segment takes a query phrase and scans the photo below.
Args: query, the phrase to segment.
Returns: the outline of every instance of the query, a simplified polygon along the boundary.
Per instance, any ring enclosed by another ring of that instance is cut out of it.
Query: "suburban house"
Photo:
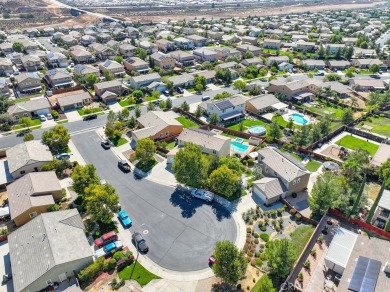
[[[122,83],[118,80],[114,80],[110,81],[107,81],[94,84],[95,95],[99,97],[100,97],[107,91],[114,93],[118,95],[122,95],[125,89],[122,85]]]
[[[141,73],[145,73],[149,71],[150,70],[149,63],[137,57],[131,57],[124,60],[123,63],[127,71],[135,71]]]
[[[35,73],[22,73],[14,77],[17,85],[17,89],[22,93],[27,93],[38,92],[42,90],[41,82],[41,78]]]
[[[258,39],[257,37],[247,36],[243,36],[242,38],[242,42],[243,44],[247,44],[258,45]]]
[[[175,66],[175,59],[174,59],[169,55],[159,52],[155,52],[157,53],[153,53],[150,57],[155,66],[157,66],[163,69],[173,69]]]
[[[63,69],[55,68],[57,69],[52,69],[47,71],[44,77],[44,78],[49,86],[53,89],[59,89],[63,88],[72,87],[73,86],[73,82],[72,77],[69,72]]]
[[[247,51],[253,53],[254,56],[259,56],[261,54],[262,50],[262,49],[256,46],[249,44],[243,44],[238,46],[237,45],[236,49],[241,52],[242,55],[245,55]]]
[[[119,46],[119,51],[122,56],[124,56],[124,58],[133,57],[135,49],[137,48],[130,44],[122,44],[120,45]]]
[[[43,64],[38,56],[32,55],[25,55],[21,57],[21,61],[24,69],[27,71],[36,71],[40,70],[43,66]]]
[[[164,39],[160,39],[156,41],[156,46],[157,44],[158,50],[159,50],[166,53],[170,51],[174,50],[174,46],[175,46],[174,42]]]
[[[49,68],[65,68],[68,66],[69,62],[67,58],[64,54],[56,52],[49,52],[46,57],[47,61],[47,64]]]
[[[278,110],[280,115],[285,108],[287,108],[287,105],[281,102],[272,94],[265,94],[263,95],[255,96],[251,98],[246,100],[246,109],[249,111],[256,113],[263,113],[269,111],[273,111]]]
[[[269,83],[268,92],[271,93],[277,93],[282,95],[289,100],[293,100],[298,102],[301,101],[306,101],[310,99],[314,94],[314,93],[318,87],[318,84],[322,84],[322,82],[318,80],[314,79],[308,79],[304,80],[299,80],[288,82],[281,80],[273,80]]]
[[[330,50],[329,51],[330,54],[334,54],[338,52],[336,51],[340,51],[344,49],[345,48],[345,44],[327,44],[325,47],[326,50]]]
[[[381,197],[378,203],[377,209],[375,211],[371,224],[382,229],[385,229],[387,223],[388,223],[390,216],[390,190],[388,190],[384,189]]]
[[[0,78],[0,95],[9,96],[10,94],[10,89],[8,85],[9,83],[9,81],[4,78]]]
[[[115,50],[105,45],[96,43],[94,43],[89,46],[94,52],[97,58],[101,60],[113,59],[116,55],[116,54]]]
[[[148,41],[143,41],[139,42],[139,47],[143,49],[149,54],[151,54],[157,51],[157,46],[155,44]]]
[[[244,119],[246,111],[245,107],[245,103],[247,98],[240,94],[237,94],[233,96],[222,100],[211,101],[206,104],[207,108],[206,110],[208,117],[212,114],[216,114],[219,118],[219,122],[224,125],[226,125],[238,122]]]
[[[356,58],[363,58],[361,57],[370,58],[377,57],[377,54],[375,49],[366,49],[355,47],[354,50],[353,57]]]
[[[28,173],[34,172],[38,172],[41,166],[53,160],[53,157],[48,147],[39,141],[35,140],[30,141],[18,144],[6,150],[6,155],[8,163],[9,171],[13,178],[16,179]]]
[[[306,69],[311,70],[316,69],[320,70],[324,70],[325,68],[325,62],[322,60],[307,59],[305,60],[300,61],[299,65],[302,66],[306,67]]]
[[[204,37],[194,34],[186,36],[187,39],[191,40],[194,44],[195,47],[202,47],[206,45],[207,39]]]
[[[82,47],[78,46],[77,47],[71,50],[70,53],[73,61],[77,63],[90,63],[92,62],[94,58],[91,53]]]
[[[132,87],[137,90],[141,88],[141,87],[145,87],[152,83],[153,82],[160,82],[161,80],[161,76],[157,73],[150,73],[152,74],[147,74],[138,76],[134,76],[129,79],[130,82]]]
[[[258,165],[261,169],[264,177],[253,182],[253,194],[257,195],[266,205],[269,205],[276,202],[281,198],[285,198],[291,195],[306,190],[309,181],[310,173],[305,168],[304,166],[289,155],[281,152],[276,148],[268,146],[258,151]]]
[[[5,76],[3,75],[9,74],[13,74],[14,72],[13,68],[13,64],[11,60],[7,58],[0,58],[0,75]]]
[[[100,77],[100,71],[96,67],[86,64],[77,64],[74,68],[74,75],[81,75],[85,76],[88,74],[93,74],[97,76],[98,77]]]
[[[315,42],[307,42],[303,40],[299,40],[296,43],[296,47],[294,48],[298,51],[307,51],[309,52],[314,50],[315,48]]]
[[[238,58],[241,59],[241,53],[237,50],[233,48],[223,47],[218,47],[214,48],[214,50],[217,54],[217,59],[223,61],[227,58],[233,56]]]
[[[266,63],[267,66],[270,66],[274,64],[280,65],[279,64],[284,62],[288,63],[289,62],[289,58],[286,56],[274,56],[276,57],[271,57],[267,58]]]
[[[175,119],[179,116],[172,112],[154,111],[150,111],[144,115],[140,116],[137,120],[142,128],[132,131],[132,138],[136,141],[143,138],[150,138],[154,140],[157,140],[179,135],[183,130],[183,125]]]
[[[198,61],[200,62],[204,62],[208,61],[209,62],[213,62],[217,60],[217,53],[214,51],[210,49],[206,48],[200,48],[193,50],[193,54]]]
[[[351,59],[351,64],[356,68],[365,69],[369,69],[370,67],[371,66],[375,64],[376,65],[382,66],[383,64],[383,62],[381,60],[377,59]]]
[[[54,171],[50,171],[46,172],[37,172],[29,173],[17,180],[7,186],[7,192],[11,218],[17,226],[21,226],[42,213],[46,213],[49,206],[55,204],[55,200],[62,199],[62,189],[58,179]]]
[[[89,92],[82,92],[72,93],[72,92],[68,95],[62,96],[57,98],[57,104],[61,110],[61,111],[65,111],[77,109],[82,107],[91,103],[91,96]]]
[[[384,91],[386,87],[382,79],[363,79],[353,78],[349,80],[349,83],[350,87],[357,91]]]
[[[258,57],[253,57],[255,58],[243,59],[241,62],[242,65],[246,67],[250,66],[254,66],[258,67],[263,65],[263,61],[262,59]]]
[[[186,88],[194,85],[194,81],[195,79],[193,75],[187,73],[183,73],[183,74],[170,77],[169,77],[166,79],[173,82],[173,86],[174,88],[181,87]]]
[[[99,70],[104,74],[106,73],[104,72],[109,72],[115,76],[116,77],[121,77],[125,75],[125,70],[123,65],[115,61],[111,60],[106,60],[106,61],[99,63]]]
[[[230,144],[231,138],[209,131],[199,129],[195,128],[189,128],[183,130],[177,139],[178,146],[181,147],[186,143],[192,143],[201,147],[203,153],[215,155],[220,156],[230,156]]]
[[[348,69],[351,65],[351,63],[349,61],[345,60],[330,60],[326,61],[326,65],[330,68],[329,69],[333,71],[342,70]]]
[[[263,48],[270,49],[280,50],[282,44],[281,40],[273,39],[264,39],[263,44]]]
[[[13,232],[8,237],[10,259],[12,267],[13,285],[15,292],[28,291],[40,291],[46,289],[54,282],[62,282],[74,277],[81,270],[93,262],[93,252],[84,233],[84,224],[76,208],[55,212],[43,213]]]
[[[7,113],[11,116],[16,120],[18,120],[23,117],[37,118],[40,115],[45,115],[49,113],[51,108],[51,106],[49,102],[46,98],[40,98],[36,99],[33,99],[17,103],[16,103],[8,108]]]
[[[175,58],[176,64],[177,66],[182,67],[193,66],[195,63],[195,56],[189,53],[183,51],[177,50],[179,51],[174,51],[170,53],[170,55],[174,60]]]
[[[182,37],[177,37],[179,38],[175,38],[173,41],[176,47],[177,47],[182,50],[189,50],[194,48],[194,44],[192,40]]]

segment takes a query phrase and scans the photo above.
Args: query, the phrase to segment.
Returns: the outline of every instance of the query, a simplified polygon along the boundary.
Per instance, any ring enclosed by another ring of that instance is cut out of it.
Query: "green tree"
[[[205,76],[203,76],[195,75],[194,79],[194,83],[196,84],[200,83],[203,87],[204,88],[205,88],[207,84],[207,80],[206,80]]]
[[[108,115],[107,116],[107,120],[105,128],[105,134],[108,138],[112,138],[114,137],[115,127],[115,123],[117,120],[117,116],[113,111],[109,111]]]
[[[0,114],[2,114],[6,113],[8,109],[13,103],[14,102],[10,99],[9,99],[7,95],[1,94],[0,95]]]
[[[115,79],[115,77],[113,73],[112,73],[108,70],[104,70],[104,72],[103,73],[106,81],[110,81]]]
[[[224,281],[229,284],[234,285],[242,278],[244,277],[246,270],[247,266],[247,262],[242,251],[239,251],[233,243],[229,241],[219,241],[216,245],[214,255],[216,262],[213,266],[213,270],[216,276],[220,277]]]
[[[171,91],[172,90],[174,85],[173,81],[168,80],[167,82],[166,80],[166,87],[168,91]]]
[[[100,81],[99,76],[98,78],[95,74],[91,73],[89,74],[87,74],[84,79],[85,81],[86,86],[89,88],[93,87],[94,85],[95,84],[99,82]]]
[[[19,42],[15,42],[14,44],[13,42],[12,49],[16,52],[20,52],[18,53],[24,52],[25,49],[23,44]]]
[[[281,129],[279,125],[276,121],[273,121],[270,125],[269,129],[269,133],[267,134],[273,139],[278,139],[282,137],[282,133]]]
[[[171,98],[167,98],[166,101],[166,107],[167,109],[171,109],[173,105],[172,104],[172,99]]]
[[[194,144],[190,143],[186,143],[176,154],[174,158],[174,162],[172,168],[175,174],[176,180],[181,183],[194,187],[199,187],[203,186],[205,182],[207,177],[208,163],[207,158],[203,155],[200,147]]]
[[[388,190],[390,187],[390,158],[389,158],[385,161],[387,162],[382,163],[382,164],[378,170],[378,174],[381,180],[384,181],[385,185],[385,186]]]
[[[115,56],[113,60],[121,64],[122,64],[123,60],[123,57],[121,56]]]
[[[42,141],[49,147],[52,152],[56,154],[61,152],[66,151],[70,139],[70,135],[68,134],[68,130],[62,125],[56,125],[55,127],[47,131],[43,132],[42,137]]]
[[[311,138],[311,140],[313,143],[319,140],[320,138],[321,140],[322,135],[321,130],[321,126],[319,124],[315,124],[312,129]]]
[[[203,113],[203,112],[202,108],[198,105],[194,113],[197,118],[201,117]]]
[[[135,51],[135,55],[141,59],[144,60],[146,59],[148,54],[147,53],[144,49],[140,48],[136,48]]]
[[[348,107],[347,107],[343,110],[342,119],[342,123],[345,124],[345,125],[350,123],[354,121],[353,115],[354,115],[352,108]]]
[[[257,289],[253,292],[274,292],[276,291],[274,287],[271,279],[265,274],[266,275],[263,275],[257,283],[256,286]]]
[[[238,158],[230,156],[219,157],[219,166],[225,165],[230,169],[237,175],[240,176],[245,170],[245,168]]]
[[[156,149],[155,144],[153,140],[149,138],[144,138],[139,140],[138,139],[135,153],[135,157],[142,163],[140,164],[145,164],[149,162],[153,157],[154,153],[155,155]]]
[[[29,129],[33,124],[33,120],[32,122],[31,118],[27,117],[22,117],[24,118],[19,119],[19,125],[23,128],[27,128],[29,131]]]
[[[203,89],[204,89],[202,84],[200,83],[196,83],[195,88],[196,92],[201,93]]]
[[[282,279],[286,278],[290,272],[295,262],[297,256],[296,251],[292,242],[288,239],[284,238],[280,240],[273,240],[266,252],[267,264],[269,268],[270,274],[277,278]]]
[[[155,109],[154,103],[153,102],[149,102],[147,106],[147,111],[154,111]]]
[[[324,136],[329,134],[331,130],[331,119],[329,115],[325,115],[324,117],[320,119],[320,123],[319,123],[321,130],[322,135],[324,135]]]
[[[180,108],[184,111],[188,112],[190,108],[189,104],[185,101],[181,104]]]
[[[34,140],[34,135],[31,133],[26,133],[23,138],[24,143],[25,142],[29,141]]]
[[[93,184],[88,186],[85,190],[85,206],[87,211],[90,215],[92,220],[103,223],[109,223],[112,221],[113,213],[119,212],[119,197],[116,193],[115,188],[109,184],[101,185],[97,184]]]
[[[217,114],[216,113],[212,113],[209,118],[209,123],[213,125],[217,125],[219,121],[219,118]]]
[[[134,90],[132,94],[133,96],[136,100],[138,103],[142,98],[143,96],[143,92],[140,90]]]
[[[230,197],[236,193],[239,189],[239,177],[230,169],[226,165],[222,165],[217,169],[212,172],[209,179],[210,181],[210,186],[213,191],[226,197]]]
[[[352,66],[350,67],[346,70],[345,75],[346,77],[351,78],[353,77],[355,72],[355,68]]]
[[[308,197],[308,201],[314,218],[320,218],[329,208],[334,207],[337,197],[340,196],[341,190],[340,182],[337,176],[332,172],[325,172],[317,177],[317,179],[313,186],[311,193],[311,196]]]
[[[378,64],[374,64],[370,66],[369,70],[374,73],[376,74],[380,72],[380,66]]]
[[[249,59],[254,57],[254,54],[252,52],[248,51],[246,51],[244,57],[244,59]]]
[[[233,87],[240,92],[244,91],[246,88],[246,82],[242,80],[237,80],[233,83]]]
[[[136,105],[135,108],[135,117],[138,118],[141,116],[141,109],[139,105]]]
[[[88,164],[84,166],[78,165],[74,168],[72,172],[71,177],[73,181],[73,188],[76,193],[83,196],[85,193],[85,189],[91,185],[96,185],[100,183],[100,179],[96,173],[96,169],[93,164]]]

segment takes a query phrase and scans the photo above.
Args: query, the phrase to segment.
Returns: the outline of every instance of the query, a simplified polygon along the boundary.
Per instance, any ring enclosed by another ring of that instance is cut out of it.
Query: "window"
[[[267,174],[268,172],[268,168],[266,166],[265,171]]]
[[[296,185],[296,180],[293,180],[293,185]]]
[[[297,183],[300,183],[300,178],[298,178],[297,181]]]
[[[22,175],[26,173],[25,171],[20,171],[20,175],[21,173]]]
[[[31,218],[34,218],[38,215],[37,212],[33,212],[29,214],[30,219]]]

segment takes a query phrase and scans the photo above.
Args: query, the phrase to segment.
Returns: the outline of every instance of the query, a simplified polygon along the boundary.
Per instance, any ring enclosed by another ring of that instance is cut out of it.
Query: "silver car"
[[[191,195],[196,198],[204,200],[208,202],[212,202],[214,200],[214,196],[216,196],[211,192],[206,190],[200,189],[195,189],[191,191]]]

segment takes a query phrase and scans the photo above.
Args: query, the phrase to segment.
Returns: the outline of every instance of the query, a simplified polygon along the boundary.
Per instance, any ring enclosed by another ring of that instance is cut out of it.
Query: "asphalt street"
[[[100,145],[100,138],[97,133],[93,131],[72,136],[72,140],[87,163],[93,163],[97,169],[99,176],[115,187],[120,199],[122,209],[126,210],[133,221],[133,225],[130,229],[129,234],[135,231],[141,232],[148,243],[150,250],[147,256],[158,265],[171,270],[184,272],[205,269],[208,265],[208,259],[214,249],[216,241],[225,240],[235,241],[237,233],[235,222],[228,211],[218,203],[208,204],[200,200],[192,198],[170,187],[158,184],[147,180],[134,177],[133,173],[127,174],[121,172],[117,167],[118,158],[112,151],[103,149]]]

